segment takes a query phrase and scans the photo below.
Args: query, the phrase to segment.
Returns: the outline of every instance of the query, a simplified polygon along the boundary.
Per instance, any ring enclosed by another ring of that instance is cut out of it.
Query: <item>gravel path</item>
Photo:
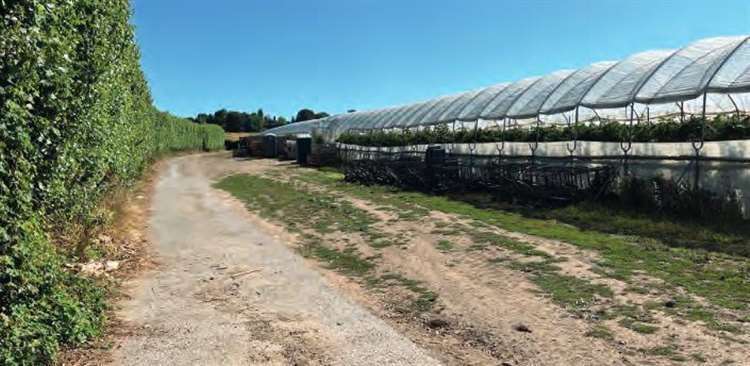
[[[285,244],[285,235],[247,213],[240,203],[210,187],[217,172],[203,154],[172,159],[167,165],[156,185],[150,220],[150,231],[159,267],[129,285],[132,298],[124,303],[119,313],[130,333],[118,343],[113,355],[114,364],[133,365],[398,365],[437,365],[436,361],[381,320],[342,296]]]

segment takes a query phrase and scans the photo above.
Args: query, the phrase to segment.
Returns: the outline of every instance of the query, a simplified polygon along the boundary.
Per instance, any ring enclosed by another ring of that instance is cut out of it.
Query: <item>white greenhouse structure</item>
[[[560,70],[544,76],[533,77],[401,106],[336,115],[321,119],[291,124],[266,131],[277,136],[310,134],[316,131],[332,142],[343,133],[422,128],[446,123],[453,128],[481,128],[503,126],[508,127],[595,122],[603,119],[630,122],[653,121],[660,117],[724,113],[744,113],[750,110],[750,36],[732,36],[703,39],[676,50],[655,50],[638,53],[623,60],[598,62],[578,70]],[[579,153],[583,155],[606,155],[619,153],[612,147],[581,144]],[[705,148],[708,157],[745,158],[745,156],[723,156],[744,146],[723,149],[709,144]],[[661,156],[691,153],[683,147],[666,146]],[[539,154],[552,156],[563,153],[558,147],[541,145]],[[634,144],[632,155],[648,155],[650,149]],[[521,146],[515,148],[510,144],[511,154],[528,155]],[[476,153],[493,153],[494,149],[483,149],[479,147]]]
[[[644,51],[618,61],[602,61],[577,70],[567,69],[540,76],[503,83],[411,104],[336,115],[321,119],[290,124],[266,131],[265,135],[284,137],[319,135],[328,143],[336,143],[339,148],[370,152],[397,151],[426,151],[427,145],[387,147],[346,145],[336,141],[343,134],[366,134],[376,132],[398,132],[428,129],[437,126],[453,130],[503,130],[522,128],[531,131],[542,127],[561,126],[596,125],[603,121],[616,121],[630,127],[643,123],[654,124],[664,121],[683,121],[692,117],[702,117],[701,135],[679,142],[650,142],[586,140],[580,141],[573,135],[569,141],[542,142],[518,142],[502,141],[442,144],[448,152],[457,156],[535,158],[564,161],[568,159],[601,160],[607,164],[628,159],[635,174],[680,179],[687,175],[693,175],[695,184],[717,192],[733,191],[743,198],[744,207],[750,207],[750,139],[745,138],[717,141],[704,141],[703,132],[711,122],[705,117],[720,114],[743,116],[750,112],[750,35],[717,37],[699,40],[679,49]]]

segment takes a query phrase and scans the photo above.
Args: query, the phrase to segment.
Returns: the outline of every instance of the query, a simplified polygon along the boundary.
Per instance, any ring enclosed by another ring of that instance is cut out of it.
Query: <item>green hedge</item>
[[[683,123],[663,120],[652,123],[635,124],[630,132],[627,124],[610,121],[606,121],[600,124],[580,124],[576,127],[551,126],[539,128],[508,128],[504,134],[498,129],[482,129],[475,131],[471,129],[459,129],[454,132],[446,125],[438,125],[433,128],[416,131],[380,131],[360,133],[354,132],[344,133],[338,138],[338,142],[363,146],[396,146],[420,144],[458,143],[481,142],[498,142],[504,140],[510,142],[531,142],[536,140],[538,136],[540,142],[570,141],[574,131],[580,141],[618,142],[627,139],[628,134],[632,134],[632,142],[688,142],[700,135],[700,118],[691,118]],[[739,117],[735,115],[719,115],[707,121],[705,131],[705,141],[717,141],[750,139],[750,117]]]
[[[97,283],[66,270],[64,263],[76,259],[53,242],[54,234],[64,232],[72,225],[90,226],[99,223],[93,210],[104,194],[113,188],[134,182],[155,156],[171,151],[222,148],[224,137],[220,127],[195,124],[158,111],[153,107],[149,89],[139,64],[139,54],[130,20],[129,0],[12,0],[0,2],[0,144],[0,364],[52,364],[60,345],[84,342],[100,332],[104,307],[103,292]]]

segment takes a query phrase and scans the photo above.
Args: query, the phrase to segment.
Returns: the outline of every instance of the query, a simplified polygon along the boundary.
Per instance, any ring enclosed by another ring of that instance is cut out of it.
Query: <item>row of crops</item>
[[[0,149],[0,365],[52,363],[62,345],[82,343],[101,332],[105,303],[100,285],[67,269],[64,263],[83,259],[69,248],[85,242],[87,237],[76,234],[89,232],[103,221],[94,209],[108,192],[134,183],[154,158],[165,153],[183,150],[213,150],[223,147],[224,135],[220,127],[199,125],[156,110],[139,63],[139,54],[130,20],[131,5],[128,0],[69,1],[65,0],[18,0],[0,2]],[[66,238],[75,242],[65,244]]]
[[[349,145],[394,147],[399,146],[456,143],[511,142],[552,142],[577,140],[584,141],[615,142],[627,141],[638,142],[685,142],[699,139],[702,134],[704,141],[721,141],[750,139],[750,117],[732,114],[716,116],[707,120],[703,129],[703,121],[699,117],[691,118],[684,122],[673,120],[663,120],[652,123],[639,123],[630,125],[615,121],[603,121],[598,123],[582,124],[572,126],[558,125],[537,127],[533,126],[509,126],[500,124],[483,129],[463,128],[456,129],[446,123],[416,130],[392,130],[348,131],[340,135],[336,141]]]

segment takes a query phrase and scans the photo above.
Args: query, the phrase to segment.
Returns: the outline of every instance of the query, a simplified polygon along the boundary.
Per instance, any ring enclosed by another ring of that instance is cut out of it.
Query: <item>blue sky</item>
[[[134,0],[135,24],[144,67],[157,106],[178,115],[189,116],[222,108],[250,111],[262,107],[266,112],[289,117],[304,107],[335,114],[351,109],[364,110],[411,102],[567,68],[577,68],[598,61],[619,59],[633,53],[656,48],[677,48],[700,38],[722,35],[750,34],[750,1],[746,0],[544,0],[513,1],[483,0]]]

